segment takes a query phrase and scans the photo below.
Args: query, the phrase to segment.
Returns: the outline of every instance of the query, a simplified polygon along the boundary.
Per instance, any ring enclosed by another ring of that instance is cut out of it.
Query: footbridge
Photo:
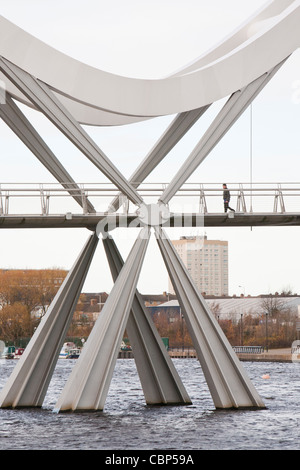
[[[0,184],[0,228],[85,228],[94,231],[101,222],[106,229],[140,227],[144,225],[138,209],[133,206],[125,195],[120,196],[116,187],[110,183],[102,183],[69,185],[68,190],[58,184]],[[163,227],[203,227],[287,226],[300,225],[300,183],[238,183],[229,183],[233,211],[224,212],[222,183],[213,183],[200,184],[191,183],[181,186],[168,205],[168,215],[162,223]],[[168,183],[139,184],[139,192],[148,205],[160,197]],[[112,198],[119,198],[119,210],[115,211],[109,204]]]
[[[236,205],[235,212],[223,213],[222,187],[210,188],[204,184],[188,188],[187,183],[195,171],[300,45],[300,0],[271,0],[214,48],[167,77],[143,80],[116,75],[87,65],[57,51],[0,16],[0,118],[44,166],[70,197],[64,208],[61,197],[48,187],[39,187],[35,197],[38,207],[28,214],[29,206],[13,209],[19,194],[10,187],[1,186],[0,228],[87,226],[92,231],[22,356],[0,393],[0,408],[41,407],[71,321],[75,307],[99,241],[103,243],[114,282],[113,288],[55,406],[55,411],[103,410],[124,331],[128,333],[146,403],[158,405],[188,405],[191,400],[143,304],[137,285],[150,236],[154,235],[175,290],[215,406],[220,409],[265,408],[264,404],[214,317],[173,247],[164,226],[203,223],[208,226],[291,225],[299,223],[297,200],[285,187],[256,188],[252,185],[228,185]],[[172,116],[172,121],[130,177],[126,178],[91,137],[83,125],[96,126],[127,125],[161,116]],[[76,182],[54,153],[23,112],[19,102],[42,113],[95,167],[96,182],[104,175],[114,187],[106,207],[100,210],[91,189]],[[150,196],[142,187],[151,173],[209,108],[223,98],[225,103],[172,178],[161,188],[152,189]],[[113,237],[113,227],[122,225],[126,228],[133,225],[140,226],[139,234],[127,258],[123,260]],[[198,199],[196,205],[174,207],[179,197],[184,198],[188,192]],[[262,194],[261,200],[272,199],[271,206],[253,206]],[[19,202],[28,200],[29,192],[21,187]],[[69,204],[71,197],[77,205],[75,211]],[[288,208],[288,200],[297,201],[293,208]],[[59,200],[58,209],[54,210],[54,202]]]

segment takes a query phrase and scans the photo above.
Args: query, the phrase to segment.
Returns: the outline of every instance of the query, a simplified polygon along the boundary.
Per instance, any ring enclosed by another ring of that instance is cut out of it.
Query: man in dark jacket
[[[224,206],[224,210],[226,213],[228,209],[234,212],[236,211],[229,206],[230,196],[230,191],[228,189],[226,184],[223,184],[223,194]]]

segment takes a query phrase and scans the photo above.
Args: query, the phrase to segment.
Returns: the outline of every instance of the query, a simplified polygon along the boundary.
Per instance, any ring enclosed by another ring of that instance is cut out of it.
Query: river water
[[[42,409],[25,409],[18,410],[0,409],[0,450],[7,450],[137,450],[259,450],[294,450],[300,448],[300,363],[270,363],[244,362],[243,365],[265,403],[267,409],[261,410],[225,411],[216,412],[199,363],[196,359],[174,359],[175,366],[193,402],[191,406],[150,407],[146,406],[133,359],[118,359],[104,410],[100,412],[76,413],[54,413],[54,406],[74,364],[73,360],[59,359]],[[16,364],[15,360],[0,359],[0,390]],[[263,374],[269,374],[270,379],[263,379]]]

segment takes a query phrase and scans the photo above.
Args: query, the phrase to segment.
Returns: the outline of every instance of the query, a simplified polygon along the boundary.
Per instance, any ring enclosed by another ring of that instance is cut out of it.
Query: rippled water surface
[[[118,359],[104,411],[85,413],[55,413],[53,409],[75,361],[62,359],[58,362],[42,409],[14,410],[0,409],[0,449],[27,449],[62,450],[73,449],[90,450],[95,449],[126,450],[135,449],[166,450],[267,449],[281,449],[292,450],[300,448],[300,363],[242,363],[251,379],[267,406],[265,410],[229,411],[216,411],[206,384],[198,361],[193,359],[175,359],[174,363],[193,402],[191,406],[151,407],[146,406],[133,359]],[[2,360],[0,362],[0,390],[16,364],[15,360]],[[271,376],[268,380],[261,378],[266,372]]]

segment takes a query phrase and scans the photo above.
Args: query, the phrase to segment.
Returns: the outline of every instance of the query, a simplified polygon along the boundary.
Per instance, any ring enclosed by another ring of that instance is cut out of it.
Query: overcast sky
[[[108,71],[132,77],[153,78],[165,76],[195,59],[231,32],[264,4],[264,0],[209,0],[112,0],[108,1],[96,0],[77,1],[73,0],[0,0],[0,14],[50,45],[84,62]],[[253,104],[253,138],[252,173],[254,182],[300,182],[300,146],[299,135],[300,113],[300,56],[297,50]],[[206,230],[208,238],[229,240],[229,268],[230,294],[245,292],[253,295],[281,290],[287,286],[300,294],[299,259],[299,228],[243,228],[229,229],[219,228]],[[69,269],[90,233],[85,230],[40,230],[1,231],[1,267],[13,268],[28,267],[45,268],[57,266]],[[248,110],[192,176],[190,180],[194,182],[250,182],[250,114]],[[172,119],[167,117],[133,125],[113,128],[87,128],[88,132],[124,174],[129,177]],[[1,170],[0,182],[54,182],[53,178],[14,136],[4,123],[0,121],[0,160]],[[76,181],[83,182],[104,182],[104,177],[38,113],[22,108],[66,167]],[[167,182],[197,143],[213,115],[213,109],[193,127],[189,134],[151,175],[151,181]],[[167,274],[153,239],[146,256],[139,287],[143,293],[157,293],[168,289]],[[111,290],[112,281],[102,247],[98,247],[84,289],[90,291]],[[125,257],[137,234],[122,236],[115,233]],[[294,206],[299,210],[300,204],[295,199]],[[197,234],[196,229],[191,229],[190,234]]]

